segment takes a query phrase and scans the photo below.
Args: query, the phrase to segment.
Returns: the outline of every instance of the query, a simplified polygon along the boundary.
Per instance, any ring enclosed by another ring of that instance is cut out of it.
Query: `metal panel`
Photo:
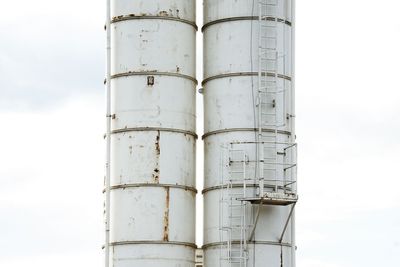
[[[213,25],[205,29],[204,34],[204,78],[208,79],[215,76],[228,73],[232,74],[254,72],[258,70],[258,45],[257,37],[259,33],[257,21],[251,20],[243,20],[241,21],[228,21]],[[277,50],[282,54],[286,55],[283,57],[279,58],[278,67],[278,73],[290,77],[291,71],[291,35],[290,26],[284,23],[278,23],[278,34],[283,37],[278,39],[278,43]],[[250,53],[251,47],[253,51]],[[271,26],[274,23],[270,22]]]
[[[217,79],[210,81],[205,85],[204,96],[204,112],[206,118],[204,128],[205,133],[207,134],[224,129],[251,128],[256,128],[257,122],[255,121],[256,117],[254,113],[255,106],[257,102],[257,94],[252,92],[251,87],[252,82],[256,88],[257,77],[253,76],[240,76],[236,77]],[[284,79],[278,79],[278,85],[286,89],[284,93],[278,95],[276,102],[281,104],[277,113],[280,121],[289,121],[286,117],[290,110],[290,95],[291,81]],[[282,131],[290,131],[290,126],[288,123],[278,129]],[[285,101],[283,106],[283,101]]]
[[[112,87],[117,89],[112,91],[112,115],[113,113],[112,128],[113,131],[127,129],[149,127],[175,129],[195,133],[195,85],[193,81],[184,78],[159,75],[141,75],[135,76],[117,78],[112,80]],[[154,85],[148,85],[147,80],[149,76],[154,77]]]
[[[194,246],[195,240],[195,211],[193,207],[195,203],[195,192],[178,188],[161,187],[147,187],[144,186],[135,188],[115,189],[111,191],[111,223],[112,227],[111,234],[111,244],[117,244],[123,242],[156,242],[187,243]]]
[[[185,19],[194,22],[195,20],[195,1],[179,0],[170,0],[166,1],[156,0],[119,0],[117,1],[113,1],[111,7],[111,16],[114,18],[122,15],[141,16],[145,15],[148,16],[152,16],[173,17]]]
[[[256,242],[260,242],[275,243],[275,245],[280,245],[278,240],[282,232],[290,211],[290,209],[276,206],[261,206],[261,211],[259,217],[257,226],[255,229]],[[222,206],[215,205],[220,199],[220,190],[212,190],[204,193],[204,202],[207,207],[204,214],[204,244],[216,244],[220,242],[220,220],[227,220],[228,212],[226,212],[228,209],[227,203]],[[248,217],[257,213],[258,205],[253,205],[253,207],[248,207],[246,212],[247,212]],[[289,228],[282,241],[285,244],[289,244],[291,241],[290,237],[291,233]],[[232,236],[233,234],[234,239],[239,240],[240,235],[239,231],[233,231]],[[239,193],[242,188],[235,188],[235,192]],[[249,187],[247,192],[249,192],[255,188]],[[221,208],[223,208],[225,212],[221,212]]]
[[[249,244],[249,258],[247,266],[266,266],[270,267],[291,266],[295,266],[290,256],[292,247],[288,246],[282,246],[263,244]],[[219,266],[220,250],[219,245],[215,245],[207,248],[204,252],[204,267],[209,266],[232,267],[223,261]],[[218,265],[215,264],[218,263]]]
[[[224,153],[224,149],[221,145],[231,142],[244,142],[255,139],[255,131],[249,131],[249,129],[244,129],[242,132],[238,129],[231,129],[231,132],[224,132],[210,135],[206,137],[204,141],[205,156],[205,165],[204,174],[205,178],[204,185],[205,191],[213,188],[221,184],[221,175],[228,172],[229,165],[221,164],[221,153]],[[256,148],[255,144],[243,144],[243,145],[248,153],[248,177],[255,177],[255,172],[254,163],[256,155]],[[291,137],[289,133],[283,133],[279,135],[279,141],[284,142],[290,139]]]
[[[116,22],[112,24],[112,67],[111,71],[112,75],[131,72],[141,72],[149,71],[164,72],[188,75],[194,78],[195,74],[195,39],[196,29],[190,25],[177,21],[158,19],[138,19],[136,20],[128,20]],[[174,33],[179,33],[179,39]]]
[[[204,24],[223,19],[230,18],[251,17],[258,16],[258,6],[257,8],[258,0],[238,0],[234,1],[228,0],[204,0]],[[291,0],[279,0],[280,4],[273,14],[275,16],[283,18],[291,18]],[[253,19],[258,20],[258,17]]]
[[[192,267],[194,266],[193,262],[195,250],[189,246],[166,244],[127,244],[113,247],[110,252],[110,258],[115,260],[113,261],[114,266],[123,267],[161,267],[159,266],[168,267],[174,267],[178,266],[185,267]]]
[[[124,132],[112,135],[112,145],[111,154],[114,161],[111,170],[112,175],[111,186],[123,185],[148,184],[175,185],[184,186],[188,188],[195,188],[195,160],[195,138],[191,135],[179,133],[155,131]]]
[[[109,105],[110,111],[109,118],[111,122],[109,138],[111,144],[110,153],[110,177],[105,191],[109,197],[110,206],[106,212],[109,216],[109,241],[105,246],[109,252],[106,256],[106,267],[177,267],[194,267],[195,239],[195,200],[196,194],[195,183],[196,125],[195,120],[196,104],[195,51],[196,50],[195,0],[143,0],[139,1],[123,0],[111,0],[108,32],[110,36],[110,71],[107,83],[110,87]]]

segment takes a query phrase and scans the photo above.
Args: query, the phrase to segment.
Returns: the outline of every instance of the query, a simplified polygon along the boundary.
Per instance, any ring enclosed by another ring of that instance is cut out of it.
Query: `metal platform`
[[[239,201],[245,201],[249,202],[253,204],[271,205],[282,206],[287,206],[293,204],[295,204],[298,200],[298,196],[294,194],[273,193],[266,193],[264,197],[254,197],[238,198]]]

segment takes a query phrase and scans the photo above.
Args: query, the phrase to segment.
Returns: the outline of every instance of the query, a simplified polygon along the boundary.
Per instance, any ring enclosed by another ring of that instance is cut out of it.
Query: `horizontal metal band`
[[[172,184],[158,184],[144,183],[140,183],[138,184],[124,184],[112,186],[111,185],[110,190],[115,190],[129,188],[149,187],[171,188],[180,189],[187,191],[190,191],[196,194],[198,192],[196,188],[188,186]]]
[[[116,134],[129,132],[148,131],[153,131],[168,132],[185,134],[193,136],[196,140],[198,137],[198,136],[195,132],[178,129],[170,128],[149,127],[138,127],[136,128],[126,128],[115,130],[112,131],[111,134]]]
[[[246,243],[249,244],[262,245],[266,245],[281,246],[288,247],[292,247],[292,244],[288,243],[281,243],[278,241],[250,241]],[[204,244],[201,249],[205,249],[218,246],[226,245],[228,243],[226,242],[216,242],[214,243]],[[238,240],[236,241],[232,241],[232,244],[240,244],[240,241]]]
[[[226,189],[227,187],[226,183],[225,185],[220,185],[206,188],[202,190],[202,194],[204,194],[210,191]],[[259,184],[246,184],[246,187],[249,188],[258,188],[259,186]],[[239,184],[235,184],[229,185],[233,188],[243,188],[243,183]],[[269,189],[275,189],[276,187],[275,185],[264,184],[264,188]],[[283,190],[285,188],[282,186],[277,186],[278,190],[279,189]],[[286,188],[286,191],[291,191],[290,189]]]
[[[130,71],[128,72],[115,74],[111,76],[111,79],[122,78],[120,77],[139,76],[165,76],[176,77],[186,79],[193,81],[197,86],[198,82],[195,78],[191,76],[178,73],[168,72],[148,71]]]
[[[198,27],[195,22],[188,20],[175,17],[168,16],[164,16],[144,15],[140,15],[138,16],[134,14],[130,14],[128,15],[123,15],[115,17],[111,20],[111,23],[115,23],[123,21],[132,20],[152,19],[155,20],[166,20],[179,22],[183,23],[188,24],[195,28],[196,32],[198,29]]]
[[[146,240],[142,241],[130,241],[112,242],[111,241],[110,246],[114,246],[133,245],[171,245],[186,246],[191,247],[197,249],[197,245],[193,243],[186,242],[170,241],[151,241]]]
[[[258,76],[258,72],[239,72],[235,73],[229,73],[212,76],[207,78],[203,80],[202,85],[212,80],[224,78],[236,77],[243,76]],[[292,79],[291,77],[281,74],[277,74],[277,77],[291,81]],[[271,77],[275,77],[275,73],[269,72],[263,75],[264,76]]]
[[[203,140],[208,137],[212,135],[220,134],[225,133],[235,132],[252,131],[250,132],[258,131],[258,128],[229,128],[227,129],[223,129],[209,132],[205,133],[202,137]],[[277,133],[280,134],[288,135],[292,135],[292,133],[288,131],[278,130]],[[266,129],[262,129],[262,132],[269,132],[274,133],[275,131],[274,129],[270,129],[264,128]]]
[[[254,20],[258,21],[259,20],[259,16],[240,16],[236,17],[232,17],[215,20],[204,24],[201,30],[203,31],[209,26],[221,23],[236,21],[250,20]],[[270,21],[275,21],[276,18],[277,22],[285,23],[286,25],[290,26],[293,24],[289,21],[281,18],[270,17],[272,16],[269,16],[265,17],[265,20]]]

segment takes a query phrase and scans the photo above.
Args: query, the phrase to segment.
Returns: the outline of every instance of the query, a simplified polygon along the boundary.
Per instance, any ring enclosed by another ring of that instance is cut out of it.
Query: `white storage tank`
[[[109,193],[109,242],[106,246],[109,252],[106,266],[113,267],[194,267],[195,243],[195,177],[196,171],[195,162],[196,146],[195,97],[196,93],[195,62],[196,41],[195,0],[111,0],[109,29],[110,39],[110,118],[111,122],[110,137],[110,172]]]
[[[203,136],[205,149],[204,190],[204,267],[211,267],[265,267],[295,267],[294,208],[297,199],[296,188],[296,151],[294,127],[294,87],[293,48],[294,0],[204,0],[204,79],[203,83],[205,136]],[[291,196],[287,198],[279,200],[279,196]]]

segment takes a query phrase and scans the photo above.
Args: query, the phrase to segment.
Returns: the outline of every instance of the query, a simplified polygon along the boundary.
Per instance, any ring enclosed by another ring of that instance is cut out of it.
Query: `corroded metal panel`
[[[149,127],[169,128],[189,132],[195,134],[195,82],[184,78],[159,75],[148,75],[144,74],[142,75],[117,78],[112,80],[112,87],[117,89],[112,91],[112,113],[115,117],[112,121],[112,130],[116,131],[125,129]],[[154,81],[154,85],[148,85],[147,80],[149,76],[153,77]]]
[[[254,17],[256,21],[258,18],[258,1],[250,0],[238,0],[234,1],[228,0],[204,0],[204,24],[206,25],[211,22],[229,18]],[[291,15],[292,9],[292,0],[279,0],[280,4],[276,8],[271,14],[280,18],[285,18],[289,19],[293,16]],[[269,2],[277,2],[273,0]]]
[[[172,188],[164,186],[154,187],[141,186],[134,188],[123,188],[112,190],[111,195],[111,222],[112,228],[110,241],[115,244],[126,242],[158,242],[187,243],[194,246],[195,242],[195,211],[193,207],[195,203],[195,192],[178,188]]]
[[[195,137],[187,134],[159,131],[131,131],[123,133],[113,134],[112,139],[112,147],[111,152],[114,162],[111,167],[112,178],[111,182],[111,186],[123,185],[148,184],[181,185],[190,188],[195,188],[195,160]]]
[[[166,72],[170,73],[181,74],[195,77],[195,53],[194,55],[196,29],[192,26],[178,21],[158,19],[138,19],[114,22],[111,27],[112,39],[112,58],[111,75],[117,75],[123,73],[146,71]],[[179,39],[174,33],[179,33]]]
[[[166,1],[158,0],[119,0],[117,1],[113,1],[111,7],[111,16],[114,18],[122,15],[139,16],[152,16],[171,17],[184,19],[190,21],[195,22],[195,1],[179,0],[170,0]]]

